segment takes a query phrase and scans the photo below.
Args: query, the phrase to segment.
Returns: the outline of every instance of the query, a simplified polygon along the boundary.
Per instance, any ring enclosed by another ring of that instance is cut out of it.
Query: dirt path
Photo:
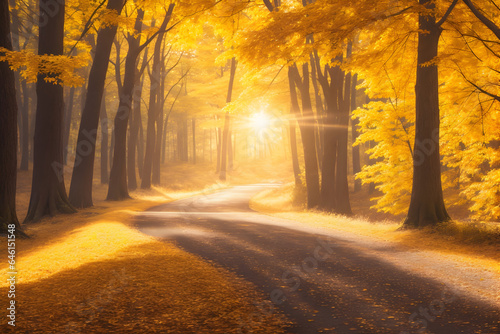
[[[387,243],[342,232],[305,227],[299,223],[258,214],[249,209],[248,202],[252,195],[271,185],[237,186],[227,190],[174,202],[153,208],[137,217],[136,225],[144,233],[175,242],[182,248],[228,269],[257,285],[272,302],[272,308],[256,305],[254,313],[241,320],[243,328],[254,320],[280,309],[297,324],[288,331],[292,333],[422,333],[485,333],[492,334],[500,332],[500,308],[494,301],[500,286],[495,277],[488,277],[488,272],[471,272],[467,266],[436,258],[425,252],[411,252]],[[487,290],[492,296],[489,301]]]

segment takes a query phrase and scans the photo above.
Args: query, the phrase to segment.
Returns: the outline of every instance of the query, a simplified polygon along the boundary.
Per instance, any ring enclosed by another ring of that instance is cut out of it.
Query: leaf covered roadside
[[[6,321],[0,325],[0,332],[36,333],[236,333],[252,331],[259,333],[283,333],[287,322],[280,314],[275,313],[265,317],[254,304],[260,305],[265,297],[256,292],[253,286],[225,270],[213,266],[167,242],[163,242],[143,235],[132,227],[128,226],[134,211],[141,211],[156,203],[140,199],[117,203],[102,202],[99,207],[82,211],[77,214],[47,219],[28,229],[31,239],[17,241],[17,259],[18,281],[16,287],[16,327],[7,326]],[[0,295],[7,296],[7,283],[3,279],[0,286]],[[4,278],[7,274],[6,261],[0,265],[0,273]],[[2,305],[6,306],[6,299],[2,298]],[[2,241],[2,254],[6,245]]]

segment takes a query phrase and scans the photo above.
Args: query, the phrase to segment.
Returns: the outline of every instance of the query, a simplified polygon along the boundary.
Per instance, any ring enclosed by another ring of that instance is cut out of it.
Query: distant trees
[[[220,170],[219,179],[222,181],[226,181],[227,176],[228,160],[228,153],[230,140],[230,131],[231,117],[227,111],[224,118],[224,125],[222,133],[222,138],[221,151],[220,160],[221,158],[220,166]],[[233,89],[234,83],[237,64],[236,59],[233,57],[230,62],[230,74],[228,87],[227,94],[226,103],[230,103],[232,99]]]
[[[500,31],[498,7],[491,1],[452,0],[437,2],[427,0],[331,2],[322,0],[293,2],[265,1],[262,7],[239,2],[215,3],[211,1],[181,2],[107,0],[94,2],[40,0],[40,30],[32,29],[32,3],[18,3],[11,0],[13,52],[4,48],[0,56],[6,75],[0,79],[6,88],[12,82],[6,63],[16,70],[13,87],[1,92],[17,93],[17,126],[19,130],[21,170],[28,169],[31,137],[35,137],[32,193],[26,223],[45,216],[92,205],[92,182],[96,147],[101,146],[101,183],[108,183],[108,156],[110,161],[108,200],[129,199],[129,189],[146,188],[160,184],[160,165],[170,159],[195,163],[204,160],[207,140],[211,162],[216,149],[217,175],[226,181],[237,148],[245,147],[247,153],[264,158],[269,150],[265,139],[244,138],[233,128],[252,111],[250,104],[280,97],[279,106],[290,105],[287,120],[295,184],[300,190],[304,181],[307,194],[307,207],[345,215],[351,214],[349,183],[358,191],[362,182],[379,191],[375,205],[380,210],[397,214],[407,212],[405,227],[417,228],[449,220],[445,203],[445,191],[454,188],[462,200],[469,200],[477,218],[500,217],[500,156],[498,63]],[[64,163],[74,161],[68,202],[64,185]],[[9,127],[13,113],[8,95],[4,96],[7,114],[1,129]],[[3,132],[6,153],[12,145],[12,128]],[[80,103],[82,110],[77,139],[74,134]],[[39,38],[38,56],[27,50]],[[4,164],[6,176],[12,174],[12,165]],[[37,75],[36,97],[30,89]],[[236,84],[241,76],[251,88]],[[85,88],[79,75],[89,77]],[[99,118],[101,142],[97,143]],[[108,71],[111,53],[114,66]],[[357,179],[350,179],[349,166]],[[64,11],[68,21],[64,32]],[[257,93],[257,86],[269,85]],[[129,18],[120,15],[123,7]],[[66,86],[66,105],[62,97]],[[106,85],[108,98],[103,98]]]

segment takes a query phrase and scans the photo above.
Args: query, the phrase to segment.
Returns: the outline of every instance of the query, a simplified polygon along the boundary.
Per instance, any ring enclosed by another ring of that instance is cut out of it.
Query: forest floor
[[[222,268],[181,250],[171,243],[162,242],[141,233],[131,225],[134,215],[155,205],[227,187],[227,183],[216,183],[217,177],[209,165],[167,165],[162,172],[163,187],[156,187],[149,191],[139,190],[131,192],[133,199],[120,202],[105,201],[107,186],[97,181],[94,185],[94,207],[82,210],[75,214],[44,218],[38,223],[24,226],[31,239],[17,239],[16,244],[16,267],[18,272],[15,296],[17,311],[15,328],[2,321],[0,332],[35,333],[194,333],[239,333],[243,324],[241,319],[247,319],[255,307],[252,303],[264,301],[264,296],[251,284]],[[31,171],[19,172],[18,183],[17,208],[20,221],[25,216],[28,205],[31,185]],[[282,315],[275,314],[252,322],[252,329],[257,332],[281,333],[288,322]],[[233,182],[252,182],[256,175],[248,175],[235,169]],[[0,282],[0,296],[7,296],[8,290],[6,279]],[[0,263],[0,276],[7,277],[7,260]],[[7,298],[2,298],[2,309],[7,309]],[[6,255],[6,243],[2,243],[0,251]],[[255,170],[268,168],[267,164],[255,166]]]
[[[288,177],[291,173],[289,164],[266,161],[234,166],[227,183],[220,183],[210,164],[185,164],[165,165],[162,171],[162,185],[148,191],[138,190],[131,193],[133,199],[121,202],[105,202],[107,187],[96,180],[94,184],[94,207],[73,214],[45,218],[38,223],[26,226],[26,231],[32,238],[16,241],[17,278],[16,295],[17,306],[16,333],[88,333],[92,332],[183,333],[226,333],[239,332],[242,318],[246,319],[255,307],[252,302],[263,302],[265,298],[256,287],[221,267],[181,250],[172,243],[159,241],[141,233],[133,227],[132,222],[136,214],[156,205],[187,197],[208,193],[237,184],[250,184],[260,182],[279,182],[283,184],[281,188],[267,190],[254,197],[251,203],[253,209],[278,217],[294,220],[311,226],[332,229],[392,242],[415,251],[429,251],[471,266],[485,268],[496,275],[500,274],[500,243],[466,242],[454,236],[445,236],[435,231],[396,231],[402,218],[378,213],[368,207],[372,204],[366,191],[352,195],[353,210],[360,215],[356,218],[339,217],[317,212],[306,212],[292,204],[292,186]],[[29,202],[31,182],[31,171],[20,171],[18,177],[17,211],[20,219],[24,218]],[[281,333],[288,323],[284,316],[274,314],[253,322],[255,332]],[[7,260],[0,264],[0,275],[7,276]],[[7,284],[0,281],[0,295],[7,296]],[[463,208],[454,208],[453,215],[466,214]],[[2,324],[0,332],[13,329]],[[2,243],[0,252],[6,251],[6,244]],[[66,186],[71,176],[66,174]]]

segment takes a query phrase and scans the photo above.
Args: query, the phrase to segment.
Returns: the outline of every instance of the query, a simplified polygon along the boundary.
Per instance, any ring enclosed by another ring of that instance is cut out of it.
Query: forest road
[[[445,277],[431,277],[411,268],[405,261],[424,266],[432,260],[418,261],[418,255],[412,255],[403,249],[382,243],[367,241],[365,237],[357,237],[333,230],[307,227],[299,223],[256,213],[249,208],[249,198],[273,184],[258,184],[237,187],[160,205],[140,214],[136,220],[136,226],[142,232],[174,243],[183,249],[230,270],[259,288],[268,302],[264,305],[255,304],[255,312],[241,321],[241,333],[247,333],[245,329],[252,321],[275,312],[283,312],[295,324],[287,329],[287,333],[441,333],[445,334],[474,333],[500,334],[500,309],[498,305],[481,300],[472,293],[464,292],[453,279],[453,270],[446,269]],[[390,259],[401,258],[399,262]]]

